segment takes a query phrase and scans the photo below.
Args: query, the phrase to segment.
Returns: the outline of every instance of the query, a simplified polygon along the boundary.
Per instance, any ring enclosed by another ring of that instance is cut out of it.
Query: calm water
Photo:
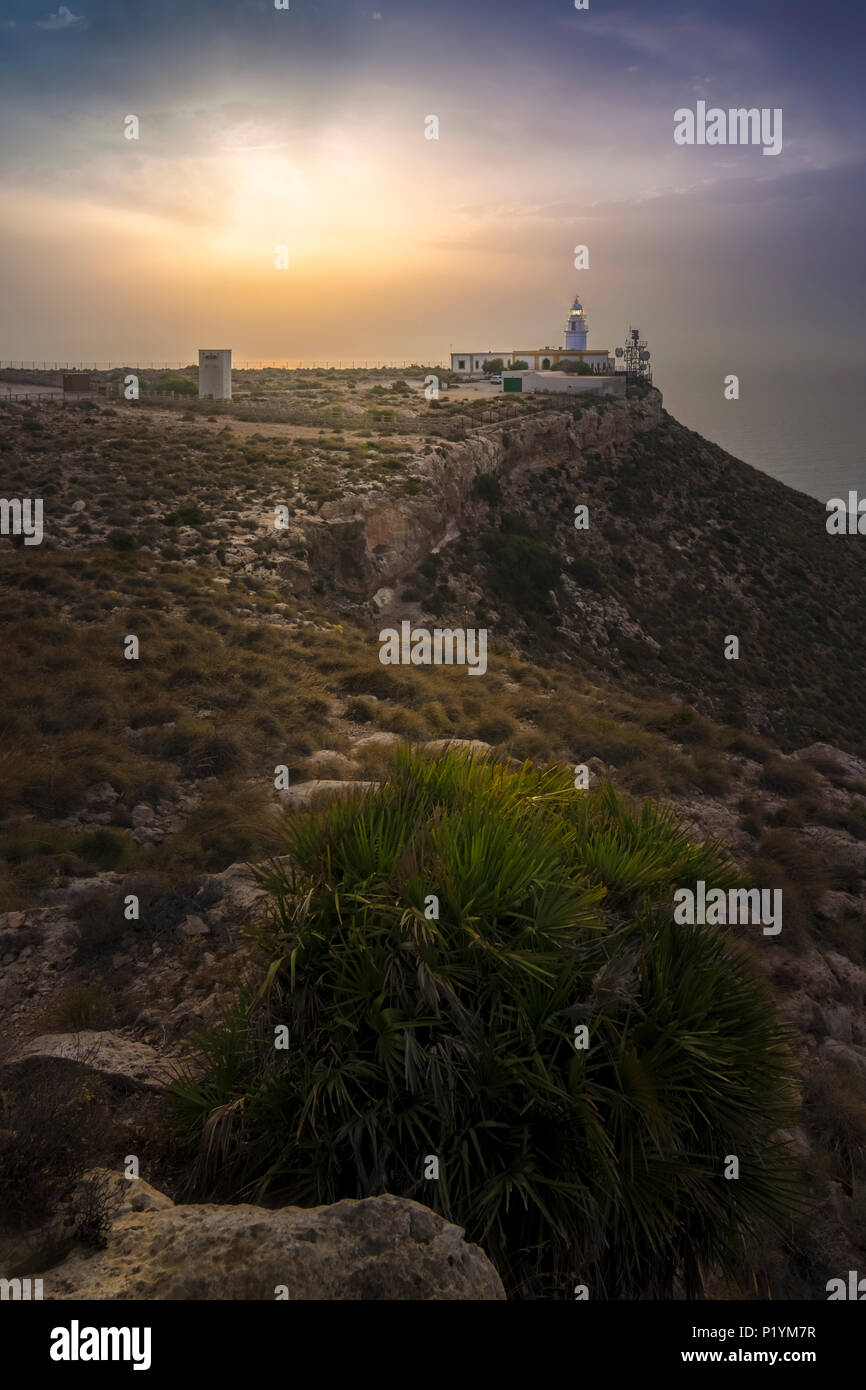
[[[827,501],[830,497],[845,496],[850,488],[866,496],[866,397],[863,370],[849,368],[800,374],[764,371],[740,379],[740,401],[724,401],[720,374],[709,388],[706,373],[692,373],[687,369],[656,374],[667,410],[683,423],[736,456],[798,490]]]

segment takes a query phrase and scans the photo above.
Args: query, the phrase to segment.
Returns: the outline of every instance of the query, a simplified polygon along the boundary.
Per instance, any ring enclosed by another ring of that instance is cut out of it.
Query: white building
[[[456,375],[467,378],[482,376],[485,362],[501,358],[504,367],[509,367],[515,362],[525,362],[530,371],[548,371],[562,360],[576,360],[584,363],[596,373],[614,372],[616,362],[606,349],[587,349],[588,326],[580,299],[576,296],[567,320],[565,348],[548,347],[531,349],[493,350],[451,353],[451,369]]]
[[[457,374],[469,376],[482,374],[484,363],[489,360],[501,360],[504,365],[509,365],[513,355],[508,352],[490,350],[486,352],[463,353],[451,354],[451,370]]]
[[[605,372],[595,375],[584,375],[553,371],[504,370],[502,388],[504,393],[578,395],[590,394],[607,395],[626,395],[626,373]]]
[[[218,349],[216,350],[199,350],[198,398],[212,398],[216,400],[232,400],[231,349]]]

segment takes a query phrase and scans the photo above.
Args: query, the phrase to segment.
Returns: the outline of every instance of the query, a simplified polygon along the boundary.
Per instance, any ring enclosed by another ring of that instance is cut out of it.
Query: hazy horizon
[[[441,361],[452,351],[560,345],[571,298],[579,291],[587,310],[590,346],[614,348],[635,324],[649,341],[656,379],[682,416],[740,438],[757,391],[776,396],[788,375],[866,366],[860,245],[865,193],[860,60],[866,17],[835,0],[817,11],[803,0],[699,5],[625,3],[579,11],[563,0],[481,6],[406,0],[398,7],[318,0],[277,11],[271,0],[194,0],[183,6],[90,0],[56,8],[18,1],[0,9],[0,160],[6,192],[0,213],[4,305],[0,360],[195,362],[199,346],[230,346],[241,360]],[[758,146],[680,147],[673,140],[675,110],[698,102],[782,110],[783,150],[769,159]],[[741,401],[723,402],[723,380],[731,372],[741,379]],[[777,406],[769,399],[755,438],[760,449]],[[575,246],[589,247],[589,269],[574,269]],[[289,269],[274,269],[276,246],[288,250]],[[139,120],[139,139],[124,138],[127,116]],[[424,138],[430,115],[439,119],[439,139]]]

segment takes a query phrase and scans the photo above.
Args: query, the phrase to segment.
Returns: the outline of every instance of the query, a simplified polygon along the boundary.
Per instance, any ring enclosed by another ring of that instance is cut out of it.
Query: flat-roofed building
[[[548,371],[561,361],[582,363],[594,373],[614,373],[615,360],[606,349],[591,349],[587,348],[588,326],[580,299],[576,295],[567,320],[565,346],[561,348],[545,347],[531,349],[470,351],[451,353],[451,369],[456,375],[465,377],[484,376],[484,363],[501,358],[504,369],[518,362],[525,362],[527,370]]]
[[[503,369],[502,392],[527,394],[548,393],[562,395],[603,394],[608,395],[626,395],[626,373],[605,372],[595,375],[584,375],[555,371],[516,371]]]

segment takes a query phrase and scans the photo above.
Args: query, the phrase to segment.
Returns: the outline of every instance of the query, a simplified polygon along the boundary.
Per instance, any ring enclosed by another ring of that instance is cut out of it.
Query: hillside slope
[[[0,414],[5,495],[45,499],[45,542],[34,548],[6,541],[0,553],[0,602],[5,660],[0,679],[4,737],[0,797],[0,959],[10,1053],[29,1039],[36,1052],[14,1062],[7,1097],[29,1104],[31,1068],[86,1029],[90,1071],[112,1088],[119,1065],[159,1064],[179,1052],[194,1025],[216,1018],[250,963],[243,927],[261,904],[238,861],[258,862],[281,849],[280,818],[306,807],[320,790],[382,779],[401,741],[481,740],[497,758],[588,764],[592,778],[672,804],[694,836],[719,835],[741,869],[786,894],[781,938],[747,937],[797,1035],[805,1102],[791,1150],[816,1200],[816,1215],[796,1232],[795,1251],[763,1251],[750,1295],[822,1297],[822,1281],[866,1260],[866,882],[866,776],[862,664],[864,576],[859,537],[828,537],[823,507],[725,454],[666,415],[656,391],[625,402],[589,399],[563,408],[500,401],[481,418],[427,411],[421,396],[399,428],[355,407],[340,384],[323,383],[319,406],[346,409],[339,428],[294,423],[282,407],[245,420],[249,410],[8,406]],[[491,638],[485,678],[447,667],[383,667],[378,632],[407,619],[421,626],[486,626]],[[134,1142],[158,1179],[174,1184],[170,1142],[151,1111],[110,1094],[87,1159],[117,1165]],[[35,1132],[54,1133],[50,1083],[31,1117]],[[141,899],[141,921],[127,922],[121,906],[130,891]],[[740,660],[723,659],[726,635],[740,637]],[[288,767],[290,791],[275,791],[275,766]],[[139,660],[123,657],[128,634],[139,636]],[[576,506],[588,507],[589,529],[574,528]],[[288,526],[275,526],[275,508],[287,508]]]

